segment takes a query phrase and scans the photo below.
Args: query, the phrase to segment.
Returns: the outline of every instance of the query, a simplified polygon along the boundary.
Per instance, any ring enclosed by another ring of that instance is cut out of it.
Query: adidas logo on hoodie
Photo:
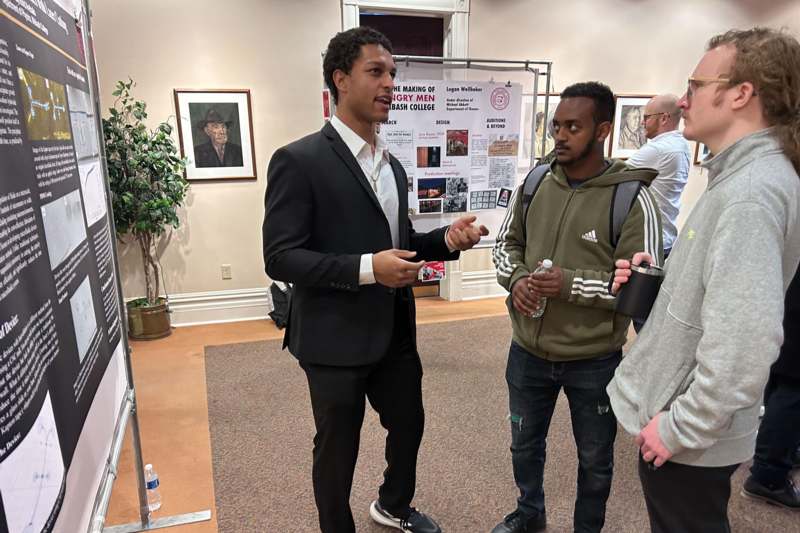
[[[581,236],[582,239],[593,243],[597,243],[598,241],[595,230],[592,230],[585,233]]]

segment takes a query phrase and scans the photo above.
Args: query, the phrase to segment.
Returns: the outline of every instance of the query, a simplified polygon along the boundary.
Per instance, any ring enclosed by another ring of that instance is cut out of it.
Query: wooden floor
[[[138,404],[144,463],[152,463],[159,474],[163,504],[161,509],[153,514],[154,518],[210,509],[212,514],[211,522],[168,528],[169,532],[184,533],[193,532],[211,533],[217,530],[205,377],[204,346],[278,339],[283,335],[269,320],[254,321],[176,328],[171,336],[161,340],[131,343],[133,369]],[[417,299],[417,322],[421,324],[503,315],[507,312],[502,298],[462,302],[448,302],[438,298]],[[138,501],[129,431],[120,460],[118,478],[114,486],[106,526],[138,521]]]

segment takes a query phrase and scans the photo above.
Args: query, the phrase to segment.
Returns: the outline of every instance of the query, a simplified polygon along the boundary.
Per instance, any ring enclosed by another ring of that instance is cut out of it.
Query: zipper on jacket
[[[558,246],[560,235],[565,217],[572,199],[576,193],[576,189],[572,189],[570,192],[562,210],[561,216],[557,227],[556,236],[553,246],[550,253],[549,258],[554,259],[555,252]],[[539,339],[545,318],[546,318],[546,311],[540,319],[535,330],[532,344],[537,351],[540,352],[539,347]],[[549,359],[548,358],[545,354],[545,359]]]

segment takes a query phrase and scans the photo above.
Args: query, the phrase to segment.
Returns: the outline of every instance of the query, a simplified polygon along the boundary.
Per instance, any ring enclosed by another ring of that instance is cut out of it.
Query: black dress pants
[[[639,460],[639,475],[645,497],[652,533],[731,533],[727,514],[731,488],[730,479],[739,464],[720,467],[700,467],[667,462],[658,468],[644,461],[640,453]]]
[[[407,518],[415,490],[417,455],[424,429],[424,415],[421,390],[422,367],[417,351],[411,339],[407,303],[397,296],[395,320],[392,342],[386,355],[376,363],[363,366],[347,367],[301,364],[307,375],[316,430],[314,441],[312,480],[322,533],[355,533],[355,527],[349,503],[353,476],[359,449],[359,438],[365,410],[365,396],[379,415],[381,425],[387,430],[385,455],[387,463],[383,483],[378,493],[381,506],[396,517]]]

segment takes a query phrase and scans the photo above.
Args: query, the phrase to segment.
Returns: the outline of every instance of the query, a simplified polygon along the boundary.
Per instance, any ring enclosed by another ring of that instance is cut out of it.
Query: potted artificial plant
[[[131,92],[134,82],[130,79],[127,83],[119,80],[113,93],[116,98],[114,106],[109,109],[110,116],[102,121],[115,227],[118,239],[124,243],[123,236],[132,237],[140,251],[145,280],[146,296],[127,302],[129,333],[132,338],[151,339],[166,336],[171,332],[167,298],[160,295],[160,282],[163,278],[158,258],[157,244],[171,229],[179,226],[177,210],[183,203],[188,186],[184,173],[185,164],[171,136],[172,126],[163,122],[151,131],[144,123],[147,117],[146,104],[133,98]]]

